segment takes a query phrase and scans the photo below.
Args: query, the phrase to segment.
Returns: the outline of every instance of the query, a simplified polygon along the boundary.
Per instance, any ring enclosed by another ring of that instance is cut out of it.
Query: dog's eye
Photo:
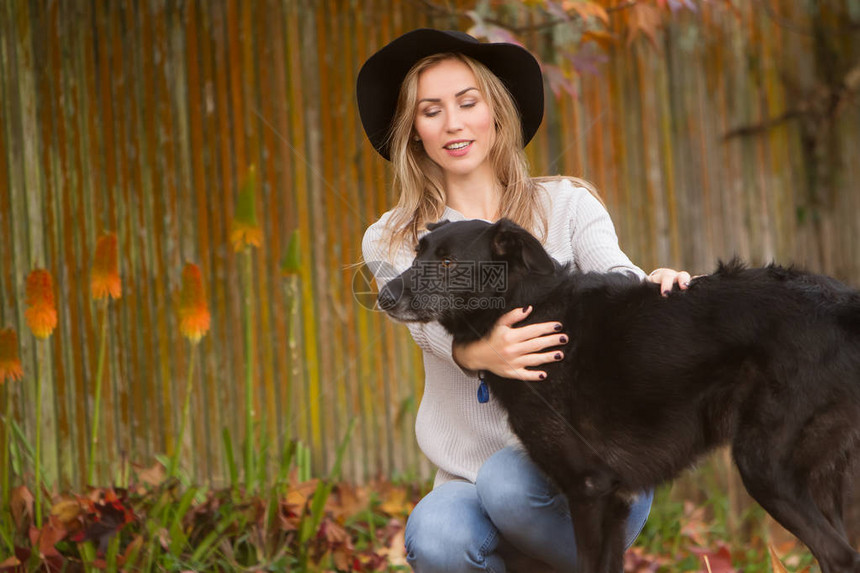
[[[446,257],[441,260],[441,265],[446,268],[453,266],[455,262],[453,259]]]

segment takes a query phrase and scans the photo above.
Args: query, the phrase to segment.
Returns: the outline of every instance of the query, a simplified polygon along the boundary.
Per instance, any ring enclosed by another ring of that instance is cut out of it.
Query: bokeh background
[[[118,234],[123,297],[110,305],[98,481],[112,481],[125,463],[145,464],[183,447],[182,466],[200,482],[225,483],[227,463],[222,437],[226,429],[236,444],[244,439],[244,365],[253,364],[255,439],[277,448],[296,438],[309,446],[315,472],[329,470],[351,419],[356,425],[344,458],[344,476],[357,482],[379,476],[425,481],[433,471],[414,443],[413,424],[422,389],[421,355],[405,330],[367,307],[360,246],[364,229],[393,204],[389,167],[366,142],[355,107],[354,86],[359,65],[375,50],[406,30],[424,26],[483,32],[492,39],[511,33],[539,56],[547,72],[545,121],[527,150],[535,175],[560,173],[588,178],[598,186],[615,222],[623,250],[646,271],[661,265],[708,273],[722,259],[738,255],[753,263],[792,263],[860,285],[860,4],[854,0],[764,0],[673,3],[654,21],[627,2],[602,2],[609,17],[603,36],[569,24],[541,27],[535,18],[536,2],[264,0],[94,2],[46,0],[0,1],[0,326],[17,329],[26,378],[1,389],[21,435],[2,437],[22,445],[35,439],[35,346],[24,322],[24,278],[35,266],[49,268],[55,279],[60,324],[49,342],[43,400],[43,460],[48,479],[60,488],[81,486],[87,461],[99,336],[97,306],[89,297],[89,276],[96,240],[104,231]],[[201,266],[212,313],[212,329],[202,341],[186,443],[176,444],[189,352],[176,326],[180,275],[186,261]],[[229,238],[238,192],[253,168],[257,175],[257,214],[264,242],[252,252],[253,282],[245,283]],[[252,304],[253,353],[243,352],[243,308],[247,296]],[[298,275],[282,272],[288,243],[295,235],[301,262]]]

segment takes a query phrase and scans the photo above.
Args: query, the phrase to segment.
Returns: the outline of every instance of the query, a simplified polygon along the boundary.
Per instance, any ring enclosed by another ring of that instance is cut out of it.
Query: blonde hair
[[[429,56],[416,63],[403,80],[388,141],[394,172],[393,188],[399,200],[386,229],[388,237],[390,255],[405,245],[414,246],[417,242],[419,233],[442,216],[447,200],[442,169],[428,157],[421,143],[414,140],[414,119],[417,102],[418,77],[423,71],[444,60],[455,59],[467,65],[475,76],[478,89],[486,99],[495,120],[496,136],[489,157],[494,172],[503,189],[499,214],[527,229],[543,240],[547,233],[547,217],[540,200],[538,184],[529,175],[529,166],[524,152],[520,117],[514,100],[500,79],[483,64],[460,53],[442,53]]]

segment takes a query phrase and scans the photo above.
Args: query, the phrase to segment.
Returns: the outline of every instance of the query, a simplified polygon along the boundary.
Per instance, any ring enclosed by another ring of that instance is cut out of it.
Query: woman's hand
[[[499,318],[491,331],[481,339],[467,344],[455,345],[453,349],[454,360],[462,367],[469,370],[486,370],[503,377],[531,381],[546,379],[546,372],[526,369],[528,367],[558,361],[563,358],[563,352],[559,350],[547,352],[540,352],[547,348],[564,344],[568,341],[569,336],[561,332],[563,326],[558,322],[547,322],[518,327],[512,326],[527,317],[534,308],[530,306],[525,309],[518,308],[508,312]]]
[[[652,271],[647,278],[650,282],[660,284],[662,296],[667,297],[676,283],[681,290],[685,290],[690,286],[691,276],[687,271],[676,271],[672,269],[664,268],[659,268]]]

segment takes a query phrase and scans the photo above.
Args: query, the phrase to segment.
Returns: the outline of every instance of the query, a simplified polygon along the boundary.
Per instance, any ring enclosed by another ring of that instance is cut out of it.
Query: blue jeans
[[[573,570],[577,558],[572,522],[566,497],[555,488],[524,453],[508,446],[491,456],[480,469],[475,484],[461,481],[446,482],[432,491],[420,501],[409,516],[405,533],[407,559],[416,573],[487,571],[501,573],[515,569],[532,572],[550,568],[557,571]],[[639,496],[632,506],[627,526],[626,547],[631,545],[643,527],[650,510],[653,494],[649,491]]]

